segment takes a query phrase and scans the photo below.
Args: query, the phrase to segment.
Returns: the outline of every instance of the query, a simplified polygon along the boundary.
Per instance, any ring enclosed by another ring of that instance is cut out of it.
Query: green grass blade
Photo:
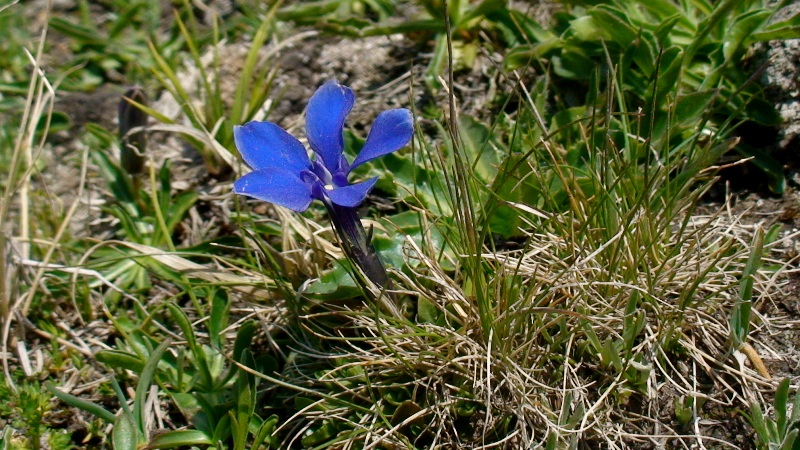
[[[133,408],[133,416],[137,427],[142,436],[147,436],[146,424],[145,407],[151,384],[153,382],[158,365],[167,349],[171,345],[171,341],[167,339],[158,346],[150,355],[139,378],[135,393]]]

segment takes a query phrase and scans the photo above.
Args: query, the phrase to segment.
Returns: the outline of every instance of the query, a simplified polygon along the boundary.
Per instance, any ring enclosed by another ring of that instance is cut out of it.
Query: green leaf
[[[639,35],[637,41],[632,44],[632,58],[642,71],[645,76],[650,77],[654,71],[656,66],[659,50],[659,44],[656,37],[652,32],[642,29]]]
[[[398,425],[423,410],[419,405],[411,400],[405,400],[396,408],[391,418],[390,423],[394,426]],[[419,417],[413,420],[418,423],[421,422],[421,418]]]
[[[671,43],[671,35],[674,28],[684,17],[680,14],[674,14],[663,20],[655,30],[655,35],[659,44],[664,47],[668,47]]]
[[[110,133],[96,125],[90,124],[86,124],[86,130],[103,142],[108,142],[107,146],[102,147],[99,151],[92,152],[91,155],[101,174],[108,184],[115,199],[126,207],[127,211],[138,218],[138,209],[135,205],[136,195],[129,176],[122,168],[115,164],[103,150],[107,150],[111,148],[111,142],[116,140]]]
[[[598,42],[608,37],[600,25],[595,18],[589,15],[582,16],[570,21],[570,30],[572,33],[571,37],[586,42]]]
[[[236,410],[230,412],[236,416],[232,418],[232,429],[234,440],[234,450],[244,450],[247,440],[249,429],[250,420],[254,412],[255,404],[255,388],[252,376],[243,370],[239,369],[239,377],[236,382],[238,395],[237,397]],[[252,367],[254,362],[249,350],[245,350],[241,358],[248,367]]]
[[[780,126],[782,119],[773,102],[769,102],[762,98],[750,98],[747,102],[745,113],[750,119],[762,125],[773,127]]]
[[[313,24],[321,18],[335,11],[338,7],[340,2],[336,0],[325,0],[300,3],[291,3],[278,11],[276,15],[279,20],[284,21],[294,21],[300,24]]]
[[[790,379],[784,378],[779,385],[776,391],[774,400],[776,421],[778,429],[783,435],[787,429],[787,411],[788,399],[790,383]]]
[[[424,296],[420,296],[417,301],[417,316],[418,314],[417,322],[420,323],[439,324],[441,316],[441,313],[438,307],[435,303]]]
[[[739,289],[738,299],[733,309],[730,321],[731,337],[734,343],[737,347],[745,343],[749,334],[753,291],[754,277],[762,263],[762,259],[764,232],[760,228],[756,231],[751,248],[751,252],[742,274]]]
[[[166,305],[173,319],[181,329],[188,346],[195,360],[195,363],[205,385],[209,386],[213,385],[213,379],[206,355],[202,347],[198,344],[194,329],[189,319],[180,307],[171,302]]]
[[[800,429],[794,428],[786,435],[782,443],[782,448],[793,450],[800,450],[800,440],[797,439],[800,433]]]
[[[214,443],[208,435],[198,430],[174,430],[157,435],[148,442],[147,449],[162,449],[182,447],[183,448],[200,445],[210,445]]]
[[[139,432],[143,437],[146,436],[146,427],[145,404],[159,363],[162,357],[171,343],[170,340],[165,340],[151,353],[140,375],[137,386],[134,401],[133,415]]]
[[[745,13],[736,17],[733,22],[733,26],[728,29],[723,39],[723,54],[726,61],[731,62],[738,60],[745,49],[745,44],[755,32],[758,29],[766,22],[771,15],[771,11],[765,10],[758,10]]]
[[[232,426],[230,414],[225,414],[217,423],[215,428],[212,440],[213,442],[217,442],[227,440],[231,435]]]
[[[718,94],[718,90],[714,89],[679,95],[676,101],[676,105],[674,111],[675,118],[679,126],[691,126],[700,122],[703,117],[706,113],[709,107]]]
[[[754,42],[761,42],[771,40],[778,40],[795,39],[800,38],[800,14],[795,14],[794,16],[786,20],[773,23],[767,26],[761,31],[755,32],[748,36],[746,41],[748,45]]]
[[[270,9],[266,17],[261,20],[261,24],[256,30],[249,44],[249,48],[235,92],[231,118],[230,119],[233,124],[237,124],[243,121],[242,113],[245,112],[245,103],[253,100],[252,92],[253,90],[252,81],[258,61],[262,58],[262,50],[266,41],[270,36],[269,30],[274,26],[274,16],[278,2],[276,2],[274,7]],[[260,104],[254,104],[250,107],[260,107]],[[261,83],[262,86],[266,83]]]
[[[57,389],[53,383],[47,380],[44,384],[47,389],[51,394],[67,404],[94,415],[109,423],[114,423],[116,419],[115,415],[98,404],[75,396],[64,392]]]
[[[153,75],[158,79],[161,84],[173,97],[180,104],[183,111],[186,116],[191,122],[193,127],[199,130],[204,129],[204,124],[200,122],[198,113],[194,108],[194,100],[181,83],[181,79],[162,55],[153,43],[149,42],[150,53],[156,64],[152,71]],[[202,151],[205,147],[201,144],[197,142],[197,147]],[[148,111],[147,107],[143,110]]]
[[[186,191],[176,195],[168,205],[163,205],[168,208],[165,217],[167,229],[172,233],[175,229],[175,228],[185,216],[188,211],[194,206],[199,196],[195,191]]]
[[[531,43],[540,43],[558,37],[550,28],[545,28],[537,22],[531,17],[515,9],[503,9],[503,10],[487,14],[487,19],[493,22],[503,35],[508,48],[512,50],[522,44]]]
[[[417,267],[419,263],[418,259],[408,257],[407,240],[412,239],[423,252],[428,252],[429,256],[436,254],[435,258],[442,256],[441,261],[442,267],[451,267],[447,262],[448,257],[455,260],[455,256],[443,235],[441,229],[445,226],[445,222],[441,221],[436,224],[427,224],[417,211],[406,211],[401,213],[381,218],[380,223],[382,227],[388,231],[384,234],[376,232],[373,238],[373,244],[388,267],[401,268],[406,266]]]
[[[338,430],[335,424],[332,420],[325,420],[318,428],[310,433],[303,436],[301,443],[304,447],[308,447],[318,445],[330,440],[338,434]]]
[[[501,161],[496,149],[501,147],[493,137],[488,127],[474,118],[465,114],[459,116],[459,125],[460,137],[462,141],[462,150],[467,161],[472,167],[472,171],[482,182],[489,183],[497,176],[498,167]]]
[[[683,51],[678,47],[671,47],[664,50],[662,54],[660,66],[658,72],[656,104],[664,104],[665,98],[669,95],[673,95],[678,89],[678,81],[681,74],[681,70],[683,62]]]
[[[209,340],[213,348],[222,349],[223,344],[222,340],[224,331],[228,325],[229,319],[229,305],[227,292],[223,290],[216,290],[213,294],[212,305],[208,323]],[[236,358],[236,354],[233,354],[234,358]]]
[[[564,49],[560,54],[552,56],[551,60],[554,72],[558,75],[565,78],[577,80],[586,80],[590,79],[592,74],[595,70],[600,65],[585,54],[582,49],[572,48]]]
[[[188,346],[193,352],[197,352],[198,344],[194,330],[194,329],[188,317],[180,307],[171,302],[167,304],[167,309],[170,311],[172,318],[176,323],[183,333],[184,337],[187,341]]]
[[[470,8],[462,18],[460,23],[466,23],[476,19],[481,18],[486,15],[500,11],[507,7],[507,0],[484,0],[476,6]]]
[[[648,0],[646,1],[639,1],[635,2],[637,6],[643,7],[657,17],[683,17],[684,12],[680,8],[678,4],[672,0]]]
[[[234,360],[241,363],[239,359],[245,350],[250,347],[254,335],[257,328],[255,321],[250,320],[241,325],[237,331],[237,333],[233,348],[232,356]]]
[[[140,9],[147,5],[145,2],[131,2],[130,6],[123,10],[118,16],[109,29],[108,34],[108,41],[111,41],[120,37],[119,35],[130,26],[136,17]]]
[[[447,64],[447,39],[445,33],[441,33],[436,36],[434,47],[433,55],[429,63],[424,76],[426,83],[432,91],[437,91],[442,88],[440,77],[444,75]]]
[[[171,393],[171,397],[181,413],[186,417],[195,417],[202,408],[195,394],[174,392],[175,393]]]
[[[119,350],[100,350],[95,356],[98,361],[111,367],[124,370],[129,370],[135,373],[139,373],[143,370],[145,363],[137,355],[127,352]]]
[[[332,269],[327,271],[317,280],[313,282],[307,287],[305,292],[316,298],[327,300],[340,300],[354,298],[359,296],[363,293],[353,280],[349,271],[345,265],[345,261],[337,261]]]
[[[750,424],[756,432],[756,436],[762,444],[767,444],[768,435],[769,435],[765,418],[761,409],[757,401],[752,401],[750,405],[750,413],[748,417]]]
[[[48,23],[49,27],[75,40],[83,45],[103,45],[109,41],[106,38],[98,33],[96,30],[80,25],[74,23],[62,17],[54,16],[50,18]]]
[[[139,442],[139,435],[132,419],[127,415],[123,414],[116,418],[116,419],[112,433],[112,442],[115,450],[137,450]]]
[[[795,427],[800,427],[800,392],[795,392],[789,423]]]
[[[417,162],[413,159],[413,155],[388,154],[374,164],[383,171],[378,181],[377,188],[389,193],[410,204],[424,207],[433,214],[440,215],[447,215],[452,213],[450,207],[443,199],[447,198],[445,182],[443,173],[435,170],[429,165],[424,165],[426,161]]]
[[[514,70],[522,67],[526,67],[540,58],[547,57],[552,53],[563,47],[565,42],[559,38],[555,37],[534,45],[520,45],[510,49],[506,54],[504,58],[504,68],[507,70]]]
[[[262,448],[262,443],[266,443],[266,448],[274,448],[277,444],[277,437],[271,435],[276,429],[280,418],[277,415],[273,414],[261,423],[257,431],[255,432],[251,448],[256,449]]]
[[[396,24],[384,24],[368,27],[360,30],[359,37],[376,36],[384,36],[396,34],[404,34],[425,32],[434,33],[439,33],[445,31],[441,21],[432,19],[419,19],[415,20],[404,21]]]
[[[595,37],[602,37],[607,41],[615,42],[624,48],[631,44],[637,38],[638,32],[631,25],[624,12],[612,6],[606,5],[601,5],[589,10],[588,13],[593,19],[593,25],[599,29],[601,33]]]

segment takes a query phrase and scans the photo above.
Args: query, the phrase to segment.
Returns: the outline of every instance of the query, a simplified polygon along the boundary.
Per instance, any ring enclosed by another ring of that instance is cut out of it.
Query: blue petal
[[[378,115],[370,131],[365,144],[360,153],[352,163],[351,170],[357,166],[371,160],[395,151],[403,147],[409,143],[413,134],[413,124],[411,112],[406,109],[395,109],[393,110],[385,111]]]
[[[293,172],[299,172],[310,167],[310,160],[304,146],[297,139],[275,124],[270,122],[259,122],[253,121],[241,126],[234,126],[234,137],[236,146],[246,163],[255,170],[271,168],[282,169]]]
[[[313,199],[312,194],[312,185],[302,181],[296,173],[285,170],[273,168],[268,168],[248,173],[234,182],[233,191],[237,194],[244,195],[285,207],[298,212],[306,210]]]
[[[309,101],[306,113],[306,128],[308,141],[311,147],[322,159],[324,164],[331,173],[339,169],[344,144],[343,137],[343,130],[345,118],[351,110],[355,100],[352,90],[333,81],[328,81],[316,91]]]
[[[336,187],[331,190],[326,190],[325,193],[332,202],[338,205],[348,207],[354,207],[363,202],[369,192],[373,187],[377,181],[377,177],[363,182],[357,183],[342,187]]]

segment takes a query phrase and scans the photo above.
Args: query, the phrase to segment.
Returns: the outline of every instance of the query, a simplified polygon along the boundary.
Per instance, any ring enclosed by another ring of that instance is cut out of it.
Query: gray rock
[[[793,153],[800,149],[800,96],[800,39],[792,39],[788,40],[774,40],[767,43],[765,57],[768,65],[762,76],[762,81],[768,89],[767,93],[774,102],[784,122],[781,128],[778,145],[781,150]],[[773,22],[784,20],[794,16],[800,13],[800,2],[795,2],[780,10],[773,18]]]

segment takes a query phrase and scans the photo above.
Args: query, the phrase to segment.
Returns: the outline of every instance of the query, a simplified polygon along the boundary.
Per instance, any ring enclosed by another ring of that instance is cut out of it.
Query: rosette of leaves
[[[603,98],[591,98],[592,85],[598,83],[597,78],[616,74],[621,101],[627,111],[651,112],[649,137],[654,144],[681,142],[698,131],[710,135],[723,135],[730,132],[732,125],[747,123],[758,129],[778,126],[780,119],[774,107],[765,97],[763,87],[756,82],[760,67],[753,57],[753,44],[770,40],[800,37],[800,16],[781,21],[771,21],[776,12],[789,0],[774,6],[763,0],[727,0],[716,2],[697,0],[678,2],[671,0],[609,0],[598,2],[579,2],[554,16],[555,24],[547,30],[530,20],[522,22],[515,32],[529,42],[514,48],[506,55],[505,68],[514,69],[529,65],[545,67],[574,91],[576,84],[584,87],[587,103],[602,104]],[[747,145],[746,139],[735,148],[744,156],[753,156],[755,164],[770,176],[772,189],[779,192],[784,188],[782,168],[772,157]]]

